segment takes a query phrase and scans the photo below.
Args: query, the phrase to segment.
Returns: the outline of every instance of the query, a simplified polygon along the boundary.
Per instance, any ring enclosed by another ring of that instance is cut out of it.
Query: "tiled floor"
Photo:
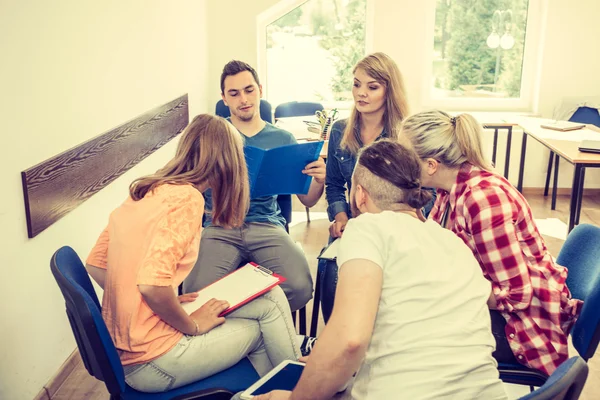
[[[327,240],[329,223],[324,212],[326,207],[324,198],[310,211],[311,222],[307,223],[304,208],[295,198],[293,222],[290,228],[290,234],[295,240],[301,243],[309,262],[314,277],[317,267],[316,257]],[[57,392],[53,399],[109,399],[109,396],[103,384],[87,374],[81,363],[76,370]],[[539,195],[526,195],[536,218],[558,218],[565,222],[568,216],[569,197],[565,196],[560,196],[557,203],[557,210],[550,211],[550,199]],[[588,361],[590,372],[581,399],[588,400],[594,400],[600,397],[600,356]],[[600,196],[587,196],[584,200],[580,223],[592,223],[600,226]],[[553,237],[545,236],[548,247],[553,255],[557,255],[564,241]],[[507,385],[507,390],[511,399],[516,399],[528,392],[528,388],[514,385]],[[312,302],[307,305],[309,324],[312,311]],[[349,398],[348,392],[335,397],[339,399]],[[319,332],[323,327],[323,320],[319,319]],[[573,348],[570,354],[577,354]]]

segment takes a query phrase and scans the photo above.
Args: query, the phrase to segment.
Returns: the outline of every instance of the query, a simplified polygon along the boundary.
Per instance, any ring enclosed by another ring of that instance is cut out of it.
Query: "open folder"
[[[323,141],[312,142],[288,145],[272,148],[267,150],[251,146],[245,146],[244,151],[247,164],[250,182],[251,198],[284,194],[308,194],[312,177],[301,173],[306,165],[318,159],[323,145]]]
[[[269,270],[254,263],[248,263],[198,292],[199,296],[192,302],[182,303],[182,306],[187,313],[190,314],[198,309],[203,305],[213,298],[220,300],[225,300],[229,303],[230,307],[220,314],[220,317],[226,315],[268,291],[286,280],[287,279]]]

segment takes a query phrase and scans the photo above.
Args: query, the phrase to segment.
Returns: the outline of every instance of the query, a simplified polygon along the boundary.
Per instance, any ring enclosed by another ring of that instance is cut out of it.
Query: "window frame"
[[[263,84],[263,98],[269,101],[266,95],[268,91],[264,89],[268,86],[267,73],[267,58],[266,54],[267,48],[267,37],[266,32],[267,26],[274,22],[296,8],[301,6],[311,0],[282,0],[257,15],[256,21],[257,27],[257,71],[260,80]],[[366,0],[365,41],[365,54],[371,54],[374,40],[373,36],[374,16],[374,0]],[[354,101],[319,101],[326,109],[337,108],[341,110],[350,110]],[[278,104],[273,104],[274,108]]]
[[[529,112],[534,109],[535,93],[539,87],[541,51],[542,47],[542,31],[547,10],[545,0],[529,0],[529,4],[525,34],[525,41],[521,82],[520,98],[507,98],[503,99],[487,98],[457,98],[453,97],[439,98],[433,96],[431,84],[433,76],[435,13],[437,1],[431,0],[427,2],[429,8],[427,13],[426,30],[427,34],[426,41],[428,48],[425,60],[425,69],[422,88],[423,96],[423,105],[427,108],[437,108],[452,111],[520,111]]]

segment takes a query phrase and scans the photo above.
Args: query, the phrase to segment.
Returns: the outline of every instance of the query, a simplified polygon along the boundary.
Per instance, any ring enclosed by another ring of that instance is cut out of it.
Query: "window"
[[[262,27],[259,21],[259,36],[264,35],[263,60],[261,64],[266,92],[265,96],[270,103],[274,105],[290,101],[316,101],[326,104],[336,104],[351,100],[352,76],[352,68],[365,54],[366,0],[309,0],[290,10],[288,9],[266,20]]]
[[[509,107],[520,108],[529,107],[532,67],[525,62],[531,57],[533,44],[530,36],[535,37],[530,25],[534,24],[528,12],[530,4],[536,0],[436,0],[435,19],[433,31],[433,53],[427,91],[432,103],[452,104],[456,107],[482,108],[494,104],[503,104]]]

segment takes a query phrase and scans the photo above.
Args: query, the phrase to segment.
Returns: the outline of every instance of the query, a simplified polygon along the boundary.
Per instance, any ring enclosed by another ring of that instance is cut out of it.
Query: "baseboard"
[[[543,195],[544,191],[544,187],[524,187],[522,193],[525,195]],[[584,190],[584,196],[595,196],[600,194],[600,188],[589,188]],[[567,187],[557,188],[557,195],[563,196],[567,195],[571,196],[571,188]],[[551,187],[548,192],[548,196],[551,196],[552,190]]]
[[[49,400],[53,398],[60,388],[71,374],[79,365],[83,365],[78,349],[75,349],[67,359],[61,366],[57,372],[48,382],[37,395],[34,400]]]

